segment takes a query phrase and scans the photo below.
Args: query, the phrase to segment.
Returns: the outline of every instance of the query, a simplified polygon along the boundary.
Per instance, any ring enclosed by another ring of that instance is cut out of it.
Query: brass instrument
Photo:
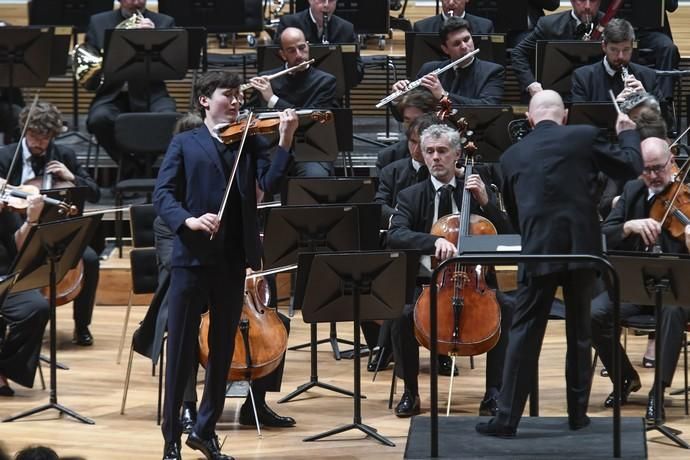
[[[405,89],[396,91],[392,93],[388,96],[382,99],[376,104],[376,108],[380,108],[421,85],[422,78],[419,79],[408,84]],[[478,48],[473,51],[441,68],[434,70],[427,75],[438,75],[464,62],[479,52]]]
[[[102,51],[98,50],[90,45],[84,43],[76,45],[70,54],[72,58],[72,68],[74,77],[82,87],[90,91],[95,91],[99,89],[104,82],[104,77],[102,71]],[[138,28],[144,18],[143,14],[139,10],[135,10],[133,14],[118,24],[115,29],[131,29]]]
[[[278,72],[274,74],[262,76],[268,81],[281,76],[285,74],[291,73],[302,70],[306,68],[315,62],[315,59],[310,59],[299,64],[293,67],[287,68]],[[248,83],[241,84],[239,88],[240,92],[244,92],[252,87],[251,83],[247,82]]]

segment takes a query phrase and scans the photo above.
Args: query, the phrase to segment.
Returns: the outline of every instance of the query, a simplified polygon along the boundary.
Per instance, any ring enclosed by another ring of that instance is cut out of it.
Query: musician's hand
[[[635,93],[644,92],[645,90],[643,85],[635,76],[631,74],[624,82],[626,89],[630,90],[630,92]]]
[[[435,257],[442,261],[446,259],[455,255],[457,251],[456,246],[449,241],[444,238],[438,238],[435,242]]]
[[[403,91],[410,83],[410,81],[405,79],[406,80],[400,80],[395,83],[394,83],[392,87],[393,91]]]
[[[39,221],[42,212],[44,207],[44,195],[37,194],[35,195],[29,195],[26,200],[27,202],[26,217],[26,221],[30,223],[35,223]]]
[[[464,178],[465,172],[465,167],[460,164],[456,162],[455,169],[455,176],[458,178]]]
[[[45,168],[45,172],[52,174],[65,181],[74,182],[75,178],[74,174],[62,163],[58,161],[54,160],[47,163]]]
[[[269,80],[261,76],[253,77],[249,82],[253,88],[257,90],[261,95],[263,99],[267,102],[271,99],[274,94]]]
[[[629,130],[633,130],[637,128],[635,123],[627,114],[619,113],[616,123],[616,133],[619,134],[624,131]]]
[[[481,178],[478,174],[472,174],[465,180],[465,188],[471,192],[474,197],[482,207],[488,204],[489,200],[485,185]]]
[[[686,246],[690,252],[690,224],[689,224],[684,227],[685,242]]]
[[[441,83],[436,74],[428,74],[421,78],[421,86],[422,86],[430,90],[435,99],[440,100],[444,93],[444,89]]]
[[[153,21],[151,19],[147,18],[143,18],[138,24],[137,28],[142,29],[155,29],[155,25]]]
[[[185,225],[190,229],[194,231],[203,231],[209,234],[217,233],[220,223],[217,215],[212,213],[207,213],[197,218],[193,217],[187,218],[185,221]]]
[[[623,227],[624,234],[626,237],[632,234],[639,235],[647,246],[653,245],[661,232],[661,224],[652,218],[645,218],[643,219],[637,219],[626,221]],[[686,230],[686,236],[687,234],[687,228]]]
[[[527,89],[530,96],[534,96],[534,95],[539,92],[544,90],[540,82],[535,81],[529,85],[528,85]]]
[[[286,109],[280,113],[280,120],[279,131],[280,135],[279,146],[286,150],[290,150],[293,143],[294,134],[299,125],[299,118],[294,109]]]

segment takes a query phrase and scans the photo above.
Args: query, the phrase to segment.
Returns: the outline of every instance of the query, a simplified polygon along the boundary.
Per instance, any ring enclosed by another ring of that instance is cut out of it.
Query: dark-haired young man
[[[162,428],[165,441],[164,459],[179,459],[182,427],[179,418],[185,382],[194,358],[194,343],[197,339],[200,314],[204,305],[208,305],[212,321],[208,338],[210,350],[202,399],[199,407],[196,425],[186,441],[187,445],[202,452],[207,459],[226,460],[233,457],[222,454],[215,431],[216,424],[223,410],[227,375],[234,349],[234,341],[227,338],[235,336],[243,304],[246,268],[259,269],[261,262],[261,252],[256,211],[257,184],[265,193],[276,193],[292,160],[291,148],[298,120],[293,108],[280,113],[279,142],[275,154],[269,159],[266,140],[253,135],[245,145],[222,219],[219,212],[234,159],[238,154],[239,143],[225,145],[219,139],[215,129],[236,121],[243,99],[239,90],[240,78],[233,74],[215,71],[204,74],[195,84],[195,94],[204,118],[204,126],[178,134],[173,138],[161,166],[154,194],[154,205],[158,214],[174,233],[169,293],[168,334],[165,404]]]

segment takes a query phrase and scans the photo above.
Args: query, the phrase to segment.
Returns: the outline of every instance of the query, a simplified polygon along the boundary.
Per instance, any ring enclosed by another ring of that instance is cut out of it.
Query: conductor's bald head
[[[544,90],[535,94],[530,101],[527,117],[533,127],[540,122],[546,120],[554,121],[559,124],[565,124],[567,117],[567,111],[560,95],[556,92],[552,90]]]

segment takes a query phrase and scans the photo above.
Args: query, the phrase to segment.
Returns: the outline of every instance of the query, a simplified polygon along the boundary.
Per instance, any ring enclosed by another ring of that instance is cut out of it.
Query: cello
[[[480,266],[465,266],[458,264],[451,264],[445,268],[439,277],[437,313],[438,331],[438,353],[453,356],[472,356],[486,352],[496,345],[500,337],[500,327],[501,311],[496,298],[495,291],[488,286],[485,277],[490,267]],[[465,235],[495,235],[497,231],[493,224],[485,217],[470,213],[470,191],[464,188],[460,213],[440,217],[432,226],[431,233],[446,239],[458,247],[459,240]],[[430,287],[426,285],[415,304],[414,317],[415,335],[420,344],[429,349],[431,325],[430,320]],[[465,148],[465,177],[472,175],[474,145],[470,142]]]

